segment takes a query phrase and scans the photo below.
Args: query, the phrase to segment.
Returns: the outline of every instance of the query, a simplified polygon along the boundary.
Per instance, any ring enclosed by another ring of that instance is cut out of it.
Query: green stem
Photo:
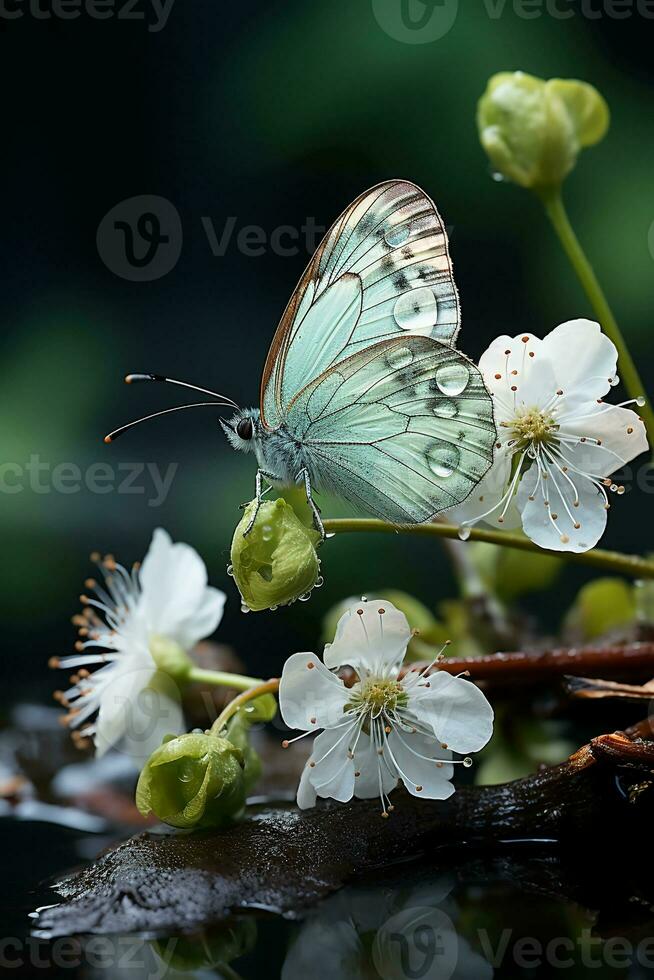
[[[276,693],[279,689],[279,679],[273,678],[267,681],[255,681],[253,686],[244,691],[228,703],[213,724],[211,730],[218,735],[225,727],[230,718],[247,702],[267,693]]]
[[[543,549],[522,535],[488,529],[474,528],[470,530],[469,539],[531,552],[551,554],[569,561],[623,574],[636,578],[654,578],[654,562],[636,555],[627,555],[617,552],[595,549],[583,553],[555,552]],[[350,533],[373,532],[394,534],[398,533],[418,536],[452,538],[458,538],[459,526],[445,523],[432,523],[397,526],[377,519],[333,519],[323,521],[327,533]]]
[[[193,666],[187,678],[192,681],[218,686],[228,687],[244,691],[249,689],[256,685],[264,683],[259,679],[232,673],[216,671]]]
[[[565,252],[582,286],[605,333],[615,345],[618,351],[620,376],[630,397],[635,398],[644,397],[648,401],[638,409],[647,429],[650,446],[654,450],[654,413],[643,382],[607,300],[591,265],[572,227],[561,196],[560,188],[554,188],[540,193],[544,207]]]

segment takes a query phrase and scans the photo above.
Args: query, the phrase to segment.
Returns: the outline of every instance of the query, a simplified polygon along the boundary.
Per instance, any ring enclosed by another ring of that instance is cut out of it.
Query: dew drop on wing
[[[445,364],[438,368],[435,377],[436,382],[442,393],[451,396],[455,396],[461,394],[467,386],[469,381],[469,371],[465,364],[457,363]]]
[[[394,248],[404,243],[409,237],[411,231],[410,226],[406,224],[387,229],[384,234],[384,238],[386,243],[389,247]]]
[[[433,413],[438,417],[449,419],[456,417],[458,413],[458,406],[451,398],[443,398],[434,401],[432,408]]]
[[[400,348],[391,350],[390,352],[386,354],[386,361],[389,367],[394,370],[399,370],[410,365],[413,361],[414,358],[413,353],[409,348],[402,347]]]
[[[398,297],[393,310],[393,314],[397,324],[401,329],[409,331],[427,330],[435,326],[438,318],[438,305],[433,290],[426,286],[423,286],[409,290]]]
[[[427,454],[427,461],[430,469],[434,475],[440,478],[446,478],[452,475],[459,465],[460,457],[459,450],[453,446],[437,446],[430,449]]]

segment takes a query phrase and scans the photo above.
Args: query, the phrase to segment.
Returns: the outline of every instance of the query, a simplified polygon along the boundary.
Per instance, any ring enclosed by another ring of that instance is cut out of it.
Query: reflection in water
[[[311,975],[318,980],[331,980],[336,977],[346,980],[366,980],[379,977],[386,980],[485,980],[493,976],[493,969],[456,930],[454,923],[458,915],[456,905],[448,897],[453,884],[450,879],[441,877],[427,886],[404,889],[376,888],[347,888],[326,901],[302,926],[290,946],[282,971],[282,980],[300,980]]]

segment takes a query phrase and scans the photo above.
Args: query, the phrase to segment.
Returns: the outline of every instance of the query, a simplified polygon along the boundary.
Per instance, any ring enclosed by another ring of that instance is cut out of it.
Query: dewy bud
[[[480,139],[494,169],[499,175],[524,187],[538,191],[558,187],[575,165],[580,149],[597,144],[606,134],[609,123],[609,111],[604,99],[594,87],[581,81],[556,79],[546,81],[522,72],[503,72],[493,76],[478,104],[477,119]]]
[[[231,550],[232,573],[246,607],[251,610],[258,611],[289,603],[311,591],[318,581],[320,565],[316,550],[321,535],[300,521],[292,507],[282,498],[262,503],[255,523],[248,535],[244,536],[257,504],[253,500],[246,508],[242,519],[235,530]]]
[[[197,732],[174,737],[168,736],[147,762],[140,775],[136,791],[136,805],[144,816],[153,811],[161,821],[178,828],[220,827],[239,817],[245,805],[244,757],[242,752],[226,739],[212,734]]]

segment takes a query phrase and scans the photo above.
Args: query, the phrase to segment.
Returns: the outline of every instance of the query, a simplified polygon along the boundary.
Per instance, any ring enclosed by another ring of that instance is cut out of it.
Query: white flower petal
[[[354,761],[349,757],[348,750],[349,741],[347,731],[328,729],[315,739],[312,754],[307,767],[309,771],[308,778],[318,797],[334,799],[341,802],[346,802],[352,798],[355,786]],[[311,761],[315,763],[312,768]]]
[[[296,798],[297,804],[300,809],[306,809],[315,806],[317,795],[310,781],[310,777],[311,769],[306,764],[301,776]]]
[[[102,685],[94,739],[98,756],[102,756],[111,746],[118,746],[137,761],[147,759],[151,753],[160,743],[163,734],[179,732],[181,716],[179,688],[170,677],[157,671],[153,661],[147,656],[127,656],[115,662]],[[156,687],[152,686],[156,674]]]
[[[556,364],[556,379],[567,400],[592,400],[603,396],[609,390],[611,379],[616,375],[617,350],[609,338],[602,332],[599,323],[585,319],[577,319],[563,323],[550,332],[542,341],[542,355]]]
[[[179,697],[171,697],[160,691],[146,693],[151,696],[147,702],[150,717],[147,723],[133,731],[128,730],[118,746],[119,751],[130,758],[136,769],[141,770],[152,754],[161,744],[165,735],[181,735],[185,730],[184,716]]]
[[[565,476],[549,464],[547,468],[548,476],[539,480],[537,466],[532,466],[522,478],[518,492],[518,505],[521,510],[523,529],[530,539],[541,547],[551,550],[581,553],[588,550],[596,544],[603,534],[607,520],[605,497],[601,490],[586,477],[582,476],[570,469]],[[576,454],[567,453],[568,459],[575,460]]]
[[[380,798],[380,780],[383,793],[388,794],[397,786],[398,776],[394,769],[389,767],[390,760],[386,760],[378,754],[376,746],[368,735],[361,733],[355,752],[355,773],[359,772],[359,776],[355,776],[354,796],[361,799]]]
[[[450,780],[453,774],[453,765],[445,763],[439,768],[436,761],[451,757],[451,753],[442,750],[436,738],[428,739],[416,734],[399,733],[396,727],[388,737],[388,747],[384,750],[389,756],[392,764],[396,765],[399,775],[407,790],[414,796],[432,799],[447,799],[455,790]],[[429,759],[422,758],[429,755]]]
[[[581,469],[602,476],[608,476],[648,449],[647,435],[644,423],[633,410],[617,406],[595,402],[581,407],[577,414],[571,414],[561,418],[559,434],[564,437],[587,440],[573,447],[562,445],[562,451],[567,455],[574,451],[576,465]],[[600,447],[588,440],[599,440]]]
[[[222,619],[226,596],[221,590],[211,587],[206,587],[200,596],[196,609],[184,620],[179,620],[173,638],[187,651],[191,649],[200,641],[211,635],[215,630]]]
[[[188,628],[189,619],[196,613],[203,602],[207,585],[207,572],[204,562],[192,547],[183,543],[173,543],[165,530],[158,528],[154,533],[150,547],[141,567],[139,578],[142,590],[140,605],[143,610],[149,631],[177,640],[180,624]]]
[[[447,511],[445,515],[446,519],[455,524],[472,523],[482,519],[488,524],[504,529],[511,529],[520,526],[521,518],[515,503],[515,493],[505,512],[503,503],[499,504],[508,489],[511,470],[511,454],[504,451],[496,451],[494,461],[490,469],[462,504]],[[499,521],[500,516],[504,520]]]
[[[512,338],[504,335],[494,341],[480,359],[479,366],[493,399],[500,440],[503,441],[501,423],[510,420],[518,409],[535,407],[549,401],[559,387],[556,366],[544,353],[544,342],[530,334],[524,333]]]
[[[345,762],[351,765],[354,772],[354,762],[349,757],[349,753],[352,737],[357,727],[357,721],[354,717],[351,724],[340,729],[326,729],[314,740],[312,752],[307,764],[310,770],[309,778],[312,786],[316,788],[332,784],[335,779],[339,783]]]
[[[424,725],[433,730],[437,738],[450,749],[461,754],[480,750],[490,739],[493,729],[493,710],[483,693],[475,684],[441,670],[429,676],[429,687],[422,685],[409,691],[408,712]]]
[[[405,615],[386,600],[372,600],[355,604],[339,619],[334,642],[325,649],[324,660],[326,665],[333,668],[349,665],[361,675],[374,674],[380,675],[396,672],[404,658],[412,634]]]
[[[329,728],[340,724],[348,718],[343,711],[350,696],[343,683],[312,653],[295,653],[285,663],[280,681],[279,694],[280,712],[284,721],[289,728],[309,731],[320,728]]]

